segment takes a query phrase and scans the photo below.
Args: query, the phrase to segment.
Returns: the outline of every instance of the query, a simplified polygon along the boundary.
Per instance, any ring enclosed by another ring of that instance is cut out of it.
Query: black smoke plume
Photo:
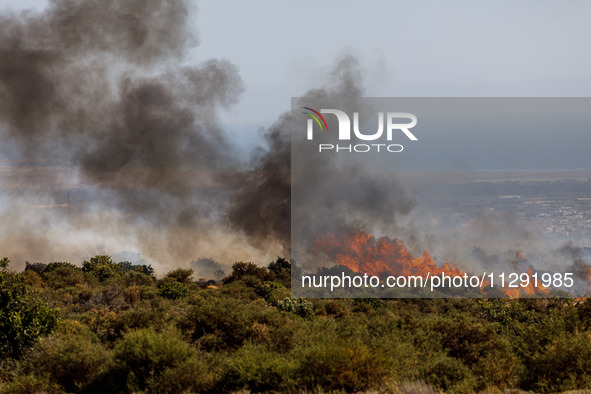
[[[218,196],[222,192],[215,182],[222,172],[236,166],[232,149],[217,122],[219,110],[235,104],[243,88],[236,66],[224,60],[211,59],[197,66],[184,64],[187,52],[198,43],[189,26],[191,11],[188,2],[180,0],[155,1],[53,0],[43,12],[26,12],[0,15],[0,132],[3,142],[2,152],[16,163],[43,163],[32,178],[21,166],[10,166],[10,174],[3,177],[4,193],[15,192],[6,202],[14,220],[12,230],[3,229],[3,253],[11,253],[14,243],[21,245],[15,249],[35,254],[53,243],[50,234],[65,230],[64,223],[79,229],[97,228],[113,234],[128,226],[127,235],[155,249],[180,248],[166,239],[209,221],[216,215]],[[42,199],[43,192],[60,190],[61,201],[44,202],[38,206],[69,205],[67,216],[46,210],[30,212],[31,200]],[[191,244],[201,234],[191,233],[182,241]],[[16,195],[30,203],[18,205]],[[39,221],[47,225],[42,233],[38,227]],[[99,219],[90,212],[104,214]]]
[[[305,168],[297,174],[291,173],[291,133],[302,123],[297,114],[285,113],[267,131],[265,135],[267,146],[256,151],[253,157],[251,169],[240,173],[238,177],[231,180],[234,192],[229,209],[228,217],[232,226],[250,236],[255,245],[263,245],[272,240],[278,240],[287,252],[291,247],[291,232],[296,231],[295,239],[301,233],[321,235],[323,231],[336,231],[351,227],[364,228],[382,225],[392,229],[398,215],[408,213],[415,203],[394,176],[383,177],[371,168],[359,167],[343,168],[332,156],[324,155],[304,158]],[[356,57],[346,55],[337,61],[325,87],[310,90],[301,97],[307,103],[325,99],[346,97],[360,99],[363,95],[363,76]],[[291,197],[298,193],[305,194],[306,206],[298,204],[292,212]],[[290,216],[305,217],[306,229],[291,227]],[[326,224],[333,224],[329,229]],[[349,221],[345,217],[354,218]],[[356,101],[361,105],[361,100]]]
[[[232,157],[229,147],[216,123],[216,111],[235,102],[242,88],[236,67],[224,60],[209,60],[198,66],[181,66],[184,55],[195,40],[187,28],[189,12],[184,1],[133,1],[64,0],[53,2],[44,13],[3,16],[0,23],[0,119],[4,133],[17,143],[22,155],[29,157],[57,158],[59,162],[79,166],[90,182],[108,189],[125,210],[146,213],[190,198],[194,185],[188,179],[191,170],[219,168]],[[176,214],[178,210],[172,209],[169,214]]]
[[[197,256],[210,256],[227,264],[253,256],[269,258],[290,250],[291,183],[290,134],[294,119],[286,112],[266,131],[266,145],[254,150],[250,164],[237,161],[236,147],[229,143],[218,123],[218,112],[236,103],[243,87],[237,68],[225,60],[211,59],[197,65],[185,65],[187,55],[198,43],[189,23],[193,11],[186,0],[127,0],[53,0],[44,11],[0,15],[0,132],[3,142],[0,151],[11,160],[7,172],[1,173],[3,213],[7,225],[0,226],[1,251],[17,258],[36,260],[75,258],[79,261],[93,253],[138,252],[152,263],[176,266]],[[340,207],[320,206],[303,214],[316,216],[317,224],[339,209],[362,206],[361,216],[377,219],[390,201],[397,201],[395,212],[404,213],[412,207],[412,201],[397,184],[354,171],[353,179],[363,179],[365,192],[351,185],[338,189],[334,187],[343,179],[327,179],[323,191],[348,196]],[[355,57],[346,56],[338,60],[324,87],[308,91],[304,96],[311,99],[342,96],[362,97],[364,80]],[[310,164],[310,168],[331,168],[332,162]]]

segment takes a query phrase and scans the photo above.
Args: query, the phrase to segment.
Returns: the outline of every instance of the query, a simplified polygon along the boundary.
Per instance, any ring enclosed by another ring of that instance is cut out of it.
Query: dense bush
[[[158,295],[165,298],[172,299],[177,299],[187,297],[189,294],[189,290],[183,284],[176,282],[166,282],[159,285]]]
[[[11,381],[3,386],[2,387],[2,393],[7,394],[18,394],[41,393],[61,394],[66,393],[59,384],[51,382],[49,378],[46,375],[42,376],[38,376],[34,374],[20,374]]]
[[[273,276],[268,270],[255,264],[251,262],[236,262],[232,267],[232,274],[225,279],[225,283],[229,283],[243,278],[249,276],[256,278],[263,281],[266,280],[271,280]]]
[[[43,270],[42,269],[42,273],[48,273],[59,268],[69,268],[77,270],[81,270],[80,268],[73,264],[66,262],[53,262],[48,264],[47,264]]]
[[[46,264],[39,262],[31,263],[27,261],[26,261],[25,271],[32,271],[38,273],[36,274],[41,274],[42,271],[46,268]]]
[[[289,355],[276,352],[263,345],[255,345],[251,343],[247,343],[230,356],[224,360],[224,373],[216,388],[220,391],[237,390],[251,390],[255,392],[270,391],[286,391],[294,388],[297,377],[299,362]]]
[[[280,258],[263,267],[250,263],[236,263],[225,283],[210,287],[191,282],[192,270],[178,268],[156,280],[148,267],[114,262],[107,256],[95,256],[79,268],[70,263],[29,264],[22,275],[8,270],[8,259],[0,259],[0,392],[16,393],[115,392],[230,392],[235,391],[270,392],[498,392],[522,390],[544,392],[591,389],[591,304],[590,300],[540,299],[501,300],[497,299],[291,299],[289,288],[291,262]],[[57,309],[61,315],[61,324],[57,325]]]
[[[7,271],[8,259],[3,259],[2,264],[3,268],[0,272],[0,357],[10,357],[17,358],[21,356],[25,350],[31,346],[42,336],[52,333],[58,322],[58,311],[50,307],[35,294],[30,289],[26,284],[24,276]]]
[[[73,286],[80,284],[91,282],[94,280],[82,272],[80,268],[74,267],[62,266],[60,267],[52,267],[51,269],[43,271],[41,275],[46,284],[54,289],[58,289]]]
[[[111,257],[106,255],[96,255],[88,261],[84,261],[82,265],[82,271],[90,273],[97,277],[101,282],[111,277],[115,276],[120,275],[122,271],[122,267],[112,261]]]
[[[193,269],[188,269],[178,268],[176,269],[171,271],[166,274],[165,278],[169,278],[175,280],[175,281],[183,284],[187,284],[191,283],[191,279],[194,273]]]
[[[542,348],[538,349],[532,356],[527,358],[526,365],[528,373],[523,375],[522,386],[528,389],[541,392],[552,392],[576,390],[582,387],[591,388],[591,342],[590,333],[577,333],[567,336],[556,336]]]
[[[211,385],[204,362],[199,359],[195,350],[173,331],[165,332],[157,332],[149,328],[129,332],[114,348],[114,365],[110,373],[110,381],[115,391],[134,392],[147,390],[151,392],[166,393],[172,393],[202,390]]]
[[[279,257],[276,261],[271,262],[268,266],[269,272],[273,274],[273,281],[281,284],[286,287],[289,287],[291,283],[291,262],[283,258]]]
[[[24,363],[25,370],[58,385],[68,392],[76,392],[83,391],[87,386],[108,369],[111,361],[110,352],[102,345],[87,335],[74,334],[70,335],[60,334],[50,338],[46,338],[37,344],[32,350]]]
[[[300,316],[305,318],[314,316],[313,307],[312,303],[304,299],[300,298],[294,299],[290,298],[286,298],[280,301],[279,301],[277,305],[278,309],[294,313]]]
[[[131,272],[135,272],[143,274],[149,276],[154,276],[154,268],[149,265],[136,265],[131,262],[127,261],[122,261],[117,264],[122,272],[124,273]]]
[[[366,344],[355,340],[351,341],[343,338],[332,338],[328,337],[315,343],[304,347],[297,353],[297,359],[301,361],[297,375],[305,387],[311,390],[320,387],[326,390],[333,390],[338,389],[353,392],[380,387],[387,373],[388,367],[382,353],[371,348]]]

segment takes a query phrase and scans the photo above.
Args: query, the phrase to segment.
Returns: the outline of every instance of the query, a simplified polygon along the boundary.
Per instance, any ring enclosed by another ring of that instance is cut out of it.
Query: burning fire
[[[449,262],[439,266],[428,252],[424,250],[421,257],[414,257],[407,249],[401,240],[382,237],[376,240],[375,237],[360,230],[355,230],[339,234],[328,234],[317,239],[314,244],[314,251],[324,253],[334,264],[345,266],[357,273],[365,273],[383,278],[391,275],[398,276],[416,276],[427,277],[428,272],[432,276],[444,273],[451,276],[463,276],[465,272]],[[517,298],[521,293],[528,296],[539,295],[546,295],[550,292],[539,284],[536,288],[533,277],[534,270],[528,266],[529,280],[527,286],[512,288],[506,286],[503,290],[506,295],[511,298]],[[516,255],[516,261],[513,265],[517,273],[517,263],[524,260],[522,252],[518,251]],[[485,295],[489,283],[486,279],[481,290]],[[591,268],[588,273],[591,275]]]
[[[413,257],[407,249],[403,242],[397,239],[391,240],[385,237],[379,238],[376,242],[375,237],[361,231],[356,231],[338,236],[333,234],[322,237],[315,241],[315,250],[323,252],[337,264],[346,266],[355,272],[378,276],[399,275],[417,275],[426,276],[429,271],[432,275],[442,273],[460,275],[464,273],[452,264],[446,264],[442,267],[438,267],[428,252],[423,252],[422,257]]]

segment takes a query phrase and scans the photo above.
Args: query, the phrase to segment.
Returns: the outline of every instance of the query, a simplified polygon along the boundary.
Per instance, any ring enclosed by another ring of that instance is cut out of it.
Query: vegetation
[[[0,261],[0,356],[4,358],[8,357],[17,358],[40,337],[52,333],[57,324],[58,318],[58,312],[50,308],[36,296],[35,292],[26,283],[26,277],[22,274],[14,274],[8,271],[9,260],[5,258]]]
[[[0,392],[12,393],[195,392],[270,391],[307,392],[352,392],[361,391],[392,392],[439,391],[456,392],[501,391],[515,389],[537,392],[556,392],[591,388],[591,300],[533,299],[508,300],[492,299],[291,299],[289,289],[291,264],[281,257],[265,267],[243,262],[236,263],[222,285],[210,286],[193,283],[191,269],[175,269],[157,280],[151,267],[115,262],[108,256],[96,256],[78,266],[64,262],[28,264],[22,273],[11,272],[8,259],[0,260]]]

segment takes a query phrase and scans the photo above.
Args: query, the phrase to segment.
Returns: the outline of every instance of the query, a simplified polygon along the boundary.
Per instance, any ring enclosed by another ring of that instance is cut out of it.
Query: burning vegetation
[[[421,278],[427,280],[434,276],[467,278],[467,272],[462,270],[451,263],[438,264],[427,251],[423,251],[421,256],[415,257],[411,254],[401,240],[384,237],[377,238],[360,230],[351,230],[337,234],[331,233],[316,239],[313,246],[314,254],[337,266],[344,267],[354,273],[371,275],[383,280],[389,277]],[[553,274],[536,272],[532,266],[527,263],[522,251],[518,251],[511,263],[512,272],[508,275],[500,274],[502,278],[502,286],[491,286],[491,280],[497,280],[496,276],[484,275],[481,281],[475,286],[480,294],[470,293],[463,296],[480,297],[504,297],[511,298],[528,297],[573,296],[568,293],[552,293],[548,288],[548,283],[552,283]],[[585,290],[589,289],[589,266],[584,261],[580,260],[575,263],[577,277],[585,281]],[[447,296],[460,296],[463,294],[451,292]],[[399,293],[398,296],[413,296],[408,293]],[[414,295],[421,297],[426,296],[422,292]],[[437,296],[445,296],[445,292]],[[467,281],[463,281],[465,288]]]

